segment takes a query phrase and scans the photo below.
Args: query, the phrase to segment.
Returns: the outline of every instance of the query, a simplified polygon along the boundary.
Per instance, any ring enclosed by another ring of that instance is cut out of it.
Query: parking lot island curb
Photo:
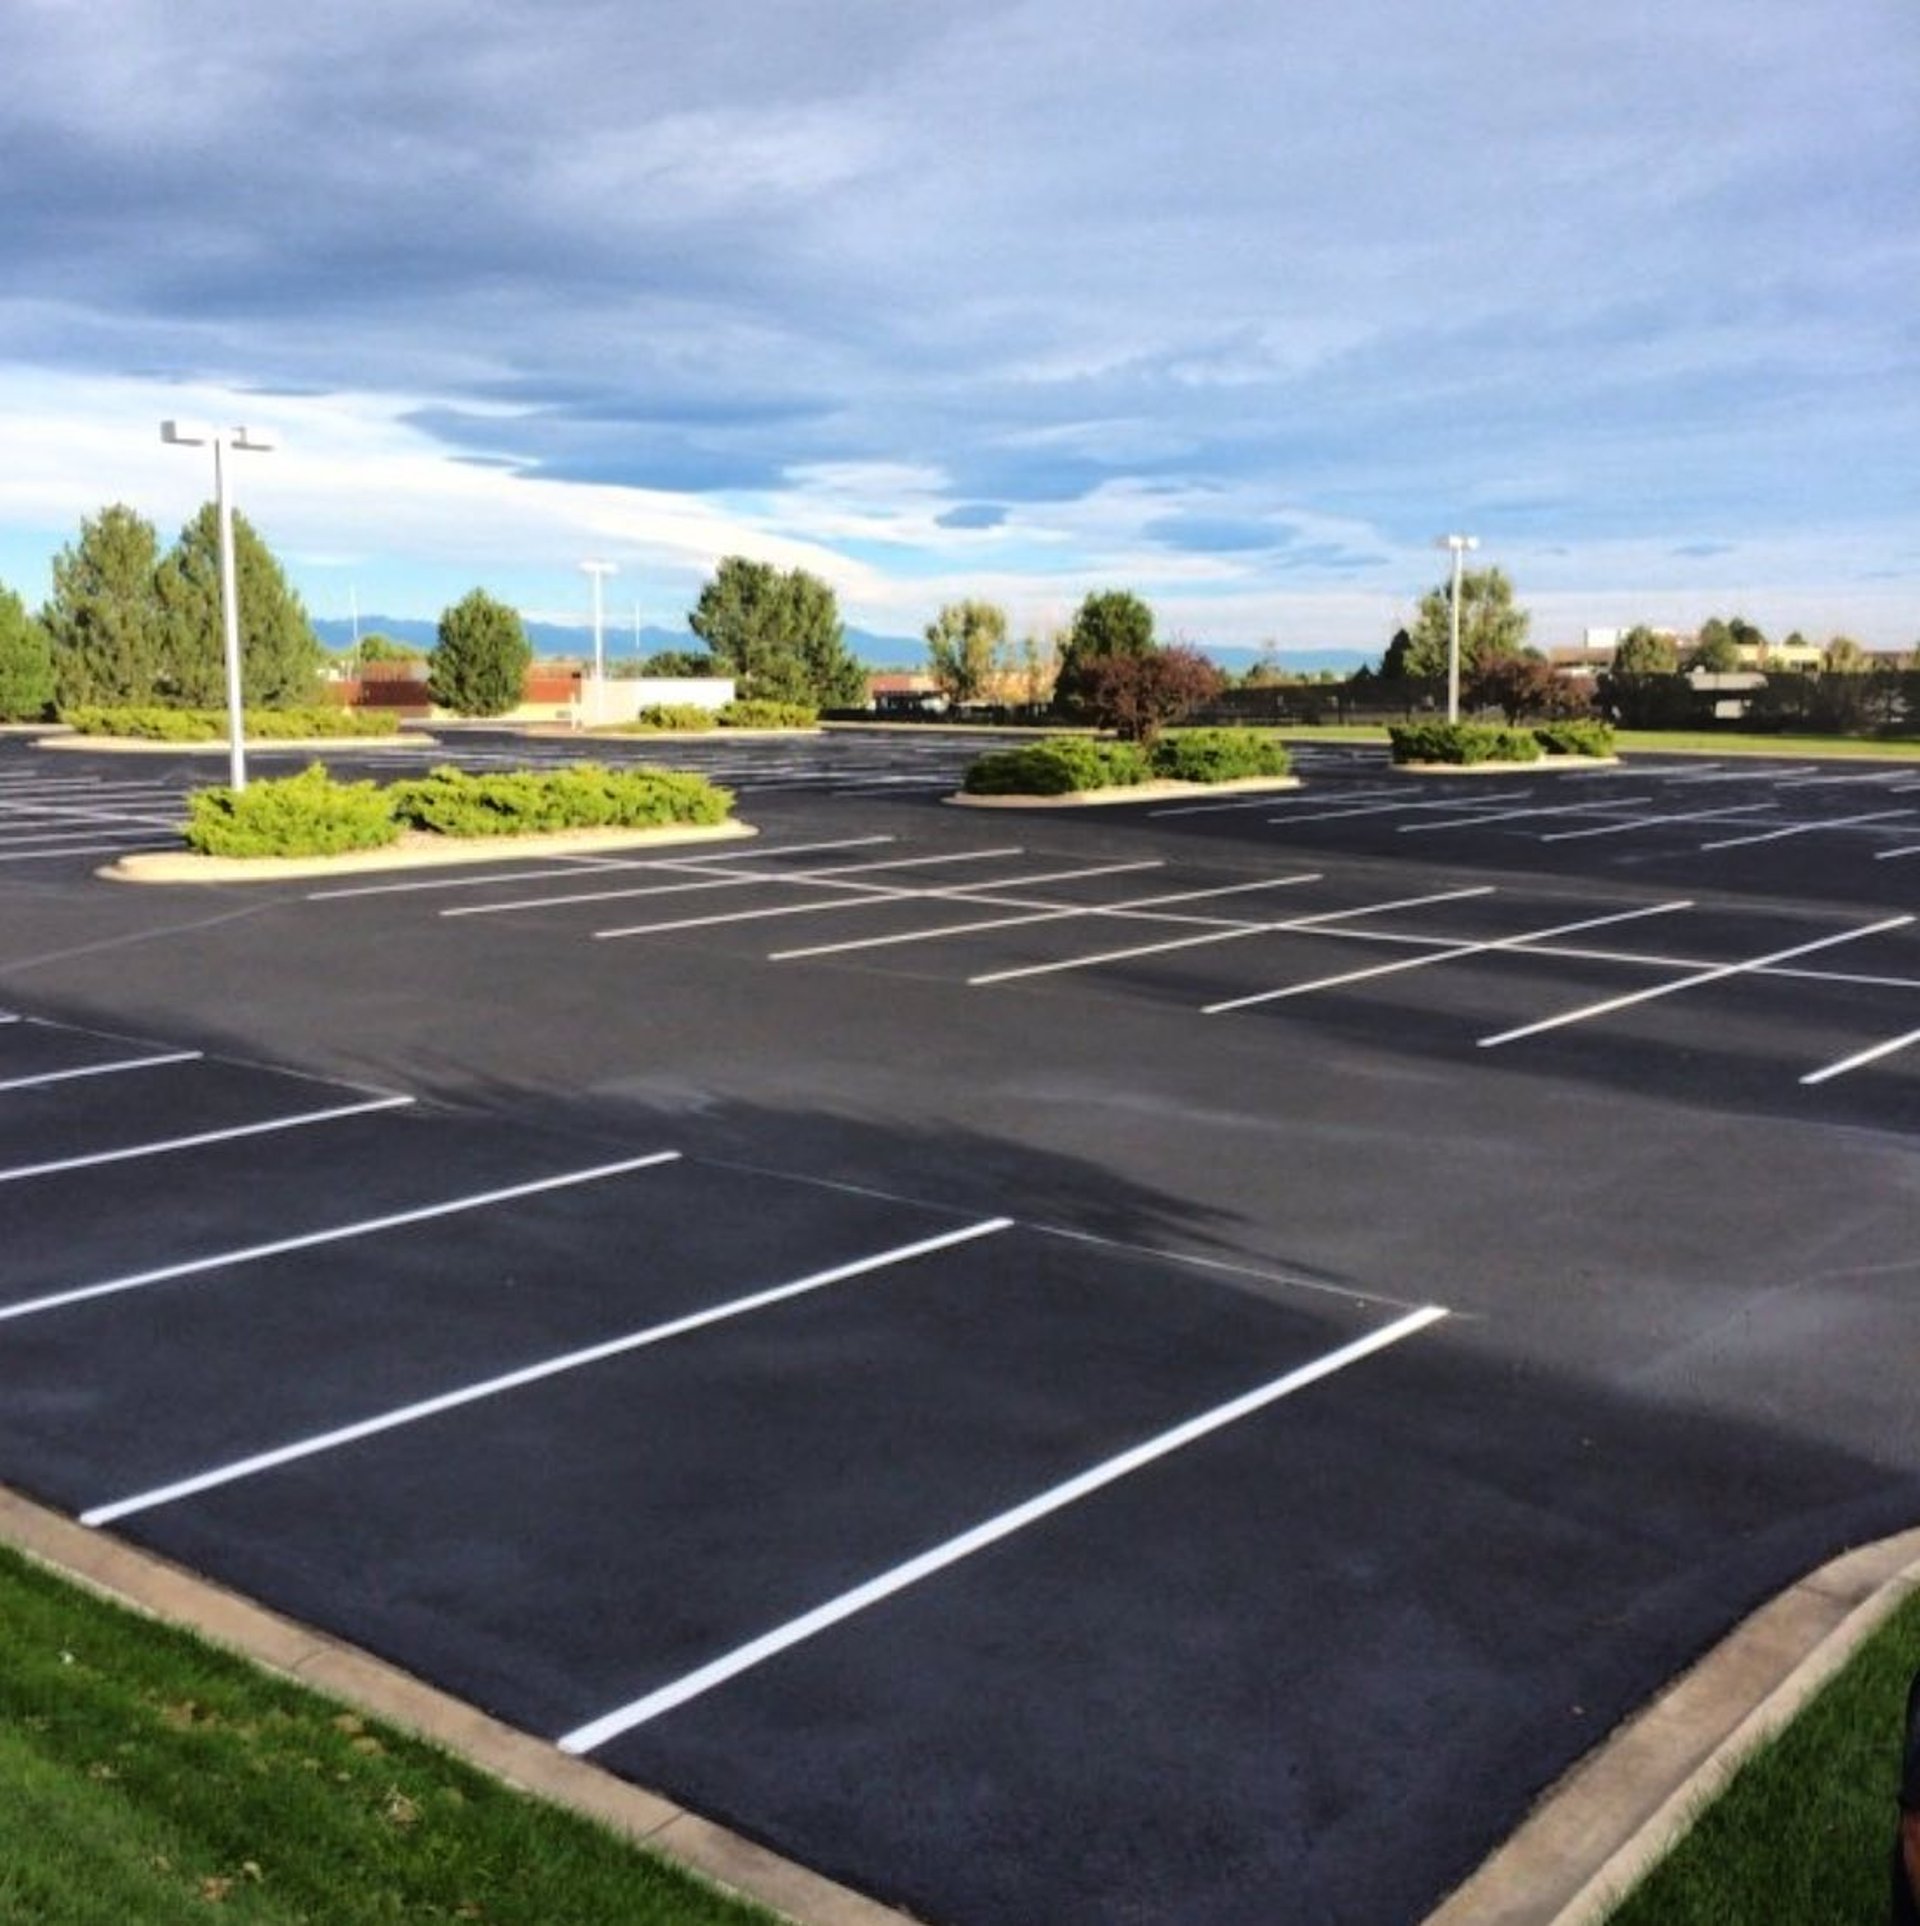
[[[1423,1926],[1597,1926],[1632,1886],[1669,1851],[1753,1751],[1787,1724],[1920,1583],[1920,1529],[1842,1554],[1766,1603],[1547,1791],[1526,1820],[1426,1921]]]
[[[589,829],[471,837],[458,837],[416,832],[380,848],[309,857],[221,857],[185,851],[150,851],[126,855],[94,872],[105,880],[146,884],[223,883],[288,880],[567,855],[597,855],[743,839],[760,833],[752,825],[731,821],[719,824],[673,826],[645,829]]]
[[[520,1731],[329,1634],[309,1628],[108,1534],[90,1530],[0,1484],[0,1542],[98,1596],[194,1633],[269,1670],[426,1740],[518,1790],[585,1815],[714,1883],[804,1926],[917,1926],[910,1916],[868,1898],[531,1735]]]

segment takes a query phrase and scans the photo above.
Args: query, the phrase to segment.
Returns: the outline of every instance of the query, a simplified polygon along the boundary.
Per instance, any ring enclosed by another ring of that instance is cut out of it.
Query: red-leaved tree
[[[1217,696],[1225,685],[1221,671],[1194,648],[1176,644],[1139,655],[1115,655],[1091,661],[1083,668],[1082,705],[1095,724],[1113,729],[1123,740],[1149,742],[1162,727]]]

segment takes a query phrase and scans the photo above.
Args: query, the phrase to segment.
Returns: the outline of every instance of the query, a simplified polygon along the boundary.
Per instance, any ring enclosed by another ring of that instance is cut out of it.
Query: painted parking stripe
[[[1012,1219],[994,1218],[862,1258],[594,1345],[551,1358],[388,1412],[256,1454],[135,1495],[93,1508],[80,1514],[83,1525],[98,1526],[452,1410],[677,1338],[859,1277],[866,1276],[1009,1229]]]
[[[1910,925],[1915,919],[1910,915],[1901,915],[1855,930],[1851,930],[1738,963],[1721,965],[1639,991],[1579,1008],[1545,1020],[1479,1039],[1479,1047],[1492,1048],[1737,975],[1753,973],[1795,958]]]
[[[1246,937],[1318,929],[1338,923],[1400,910],[1495,893],[1494,886],[1474,886],[1342,910],[1328,911],[1293,919],[1245,924],[1152,944],[993,972],[967,979],[969,986],[984,986],[1035,976],[1129,960],[1139,957]]]
[[[584,867],[602,870],[672,869],[704,860],[724,860],[730,863],[764,860],[770,857],[892,843],[892,835],[873,835],[791,845],[757,846],[749,850],[728,851],[724,859],[689,856],[678,858],[573,855],[553,859],[567,867],[508,873],[497,872],[339,888],[309,893],[308,901],[323,901],[365,896],[482,887],[495,884],[550,880],[577,873]]]
[[[1361,806],[1269,817],[1268,823],[1277,827],[1391,813],[1461,807],[1457,801],[1442,802],[1434,799],[1411,799],[1402,801],[1369,803]],[[1484,797],[1486,803],[1523,800],[1532,794],[1531,789]]]
[[[147,1157],[409,1106],[416,1102],[412,1096],[398,1095],[172,1139],[162,1140],[9,1169],[0,1169],[0,1183],[14,1181]]]
[[[1750,835],[1704,843],[1699,847],[1703,853],[1783,839],[1816,832],[1908,818],[1917,813],[1913,807],[1796,823]]]
[[[1372,980],[1473,956],[1524,949],[1528,944],[1693,907],[1689,900],[1679,900],[1586,919],[1503,938],[1462,942],[1444,951],[1407,958],[1204,1006],[1201,1013],[1212,1015]]]
[[[883,871],[995,860],[1026,854],[1022,845],[929,855],[918,853],[879,861],[786,871],[736,872],[718,869],[680,872],[680,880],[622,888],[518,899],[509,902],[462,905],[439,912],[445,918],[484,916],[553,907],[776,884],[842,886],[842,879]]]
[[[1714,810],[1666,813],[1634,818],[1624,823],[1590,826],[1575,830],[1548,833],[1538,839],[1544,844],[1626,833],[1639,829],[1674,824],[1700,823],[1775,809],[1779,807],[1777,803],[1769,801],[1731,806]]]
[[[1911,1047],[1920,1042],[1920,1028],[1863,1050],[1801,1077],[1800,1082],[1809,1086],[1818,1085]]]
[[[71,1080],[130,1072],[202,1059],[202,1052],[189,1050],[70,1068],[0,1081],[0,1092],[15,1091]]]
[[[1153,915],[1165,906],[1319,881],[1319,873],[1302,873],[1247,883],[1162,894],[1097,905],[1050,905],[1033,907],[1018,915],[771,953],[769,960],[784,961],[927,941],[1054,921],[1103,916],[1164,920]]]
[[[92,855],[122,856],[178,848],[177,840],[163,845],[147,840],[130,844],[124,841],[107,843],[95,842],[75,847],[18,851],[10,850],[0,856],[0,862],[12,863],[39,860],[57,860]]]
[[[1195,1443],[1422,1331],[1449,1315],[1443,1307],[1426,1306],[1370,1334],[1115,1455],[797,1617],[684,1676],[559,1737],[560,1751],[585,1754],[742,1674],[805,1641],[1172,1454]]]
[[[0,1322],[8,1322],[147,1287],[483,1209],[676,1162],[682,1153],[669,1150],[462,1197],[314,1232],[165,1265],[0,1306]]]
[[[595,940],[645,935],[728,924],[869,907],[892,902],[953,900],[990,903],[999,900],[990,892],[1014,890],[1046,882],[1083,879],[1166,867],[1163,860],[1153,859],[1079,867],[971,884],[924,888],[865,885],[844,878],[832,887],[861,893],[831,900],[766,906],[757,909],[596,931]]]
[[[1147,811],[1149,818],[1175,817],[1201,813],[1216,813],[1226,811],[1242,811],[1285,804],[1287,798],[1269,793],[1240,797],[1232,800],[1158,807]],[[1390,787],[1347,790],[1346,801],[1356,801],[1389,795],[1404,796],[1404,789],[1398,785]]]
[[[1398,825],[1398,834],[1417,834],[1481,826],[1508,821],[1586,813],[1592,814],[1647,804],[1654,799],[1645,795],[1625,798],[1610,797],[1547,807],[1520,807],[1483,814],[1463,816],[1442,821]]]

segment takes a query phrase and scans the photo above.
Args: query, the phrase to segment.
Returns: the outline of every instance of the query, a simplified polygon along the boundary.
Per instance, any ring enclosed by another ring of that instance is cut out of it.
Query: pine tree
[[[519,704],[533,653],[518,613],[477,587],[440,615],[437,643],[429,659],[429,690],[434,702],[464,717],[485,718],[504,714]]]
[[[124,504],[113,504],[83,523],[76,542],[63,549],[53,562],[53,594],[40,616],[53,650],[57,695],[61,704],[142,705],[155,700],[162,660],[162,618],[156,583],[158,547],[154,526]]]
[[[241,513],[232,514],[243,702],[248,707],[292,707],[309,700],[324,657],[304,608],[267,546]],[[217,509],[210,502],[189,522],[157,573],[157,590],[163,618],[161,688],[169,698],[187,707],[223,707],[226,699],[224,634],[221,609]]]

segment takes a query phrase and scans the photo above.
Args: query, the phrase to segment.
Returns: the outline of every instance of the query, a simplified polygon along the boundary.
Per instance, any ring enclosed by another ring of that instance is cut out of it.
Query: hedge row
[[[449,766],[383,788],[369,781],[340,782],[316,762],[296,776],[254,783],[240,793],[222,785],[193,793],[184,837],[190,849],[209,855],[255,857],[327,855],[388,845],[407,829],[448,836],[500,836],[589,827],[639,828],[720,823],[730,815],[733,794],[696,775],[664,771],[615,771],[590,763],[548,773],[506,772],[475,776]]]
[[[227,711],[153,706],[137,707],[76,706],[60,710],[60,719],[80,734],[166,742],[213,742],[227,740],[229,729]],[[323,707],[244,711],[243,735],[254,741],[334,739],[392,736],[398,732],[400,718],[392,714]]]
[[[972,762],[963,779],[964,792],[977,795],[1056,795],[1135,786],[1158,778],[1210,784],[1245,777],[1275,777],[1287,775],[1291,763],[1286,745],[1252,730],[1204,729],[1167,735],[1150,746],[1082,737],[1058,737],[987,754]]]
[[[1545,724],[1529,729],[1471,722],[1428,721],[1390,726],[1388,731],[1394,763],[1433,763],[1459,766],[1492,763],[1528,763],[1547,756],[1609,757],[1614,753],[1613,731],[1605,722],[1573,721]]]
[[[633,721],[600,726],[594,733],[628,735],[711,731],[717,728],[787,729],[812,728],[818,724],[818,710],[808,705],[758,700],[734,700],[715,710],[689,704],[667,704],[644,707]]]

